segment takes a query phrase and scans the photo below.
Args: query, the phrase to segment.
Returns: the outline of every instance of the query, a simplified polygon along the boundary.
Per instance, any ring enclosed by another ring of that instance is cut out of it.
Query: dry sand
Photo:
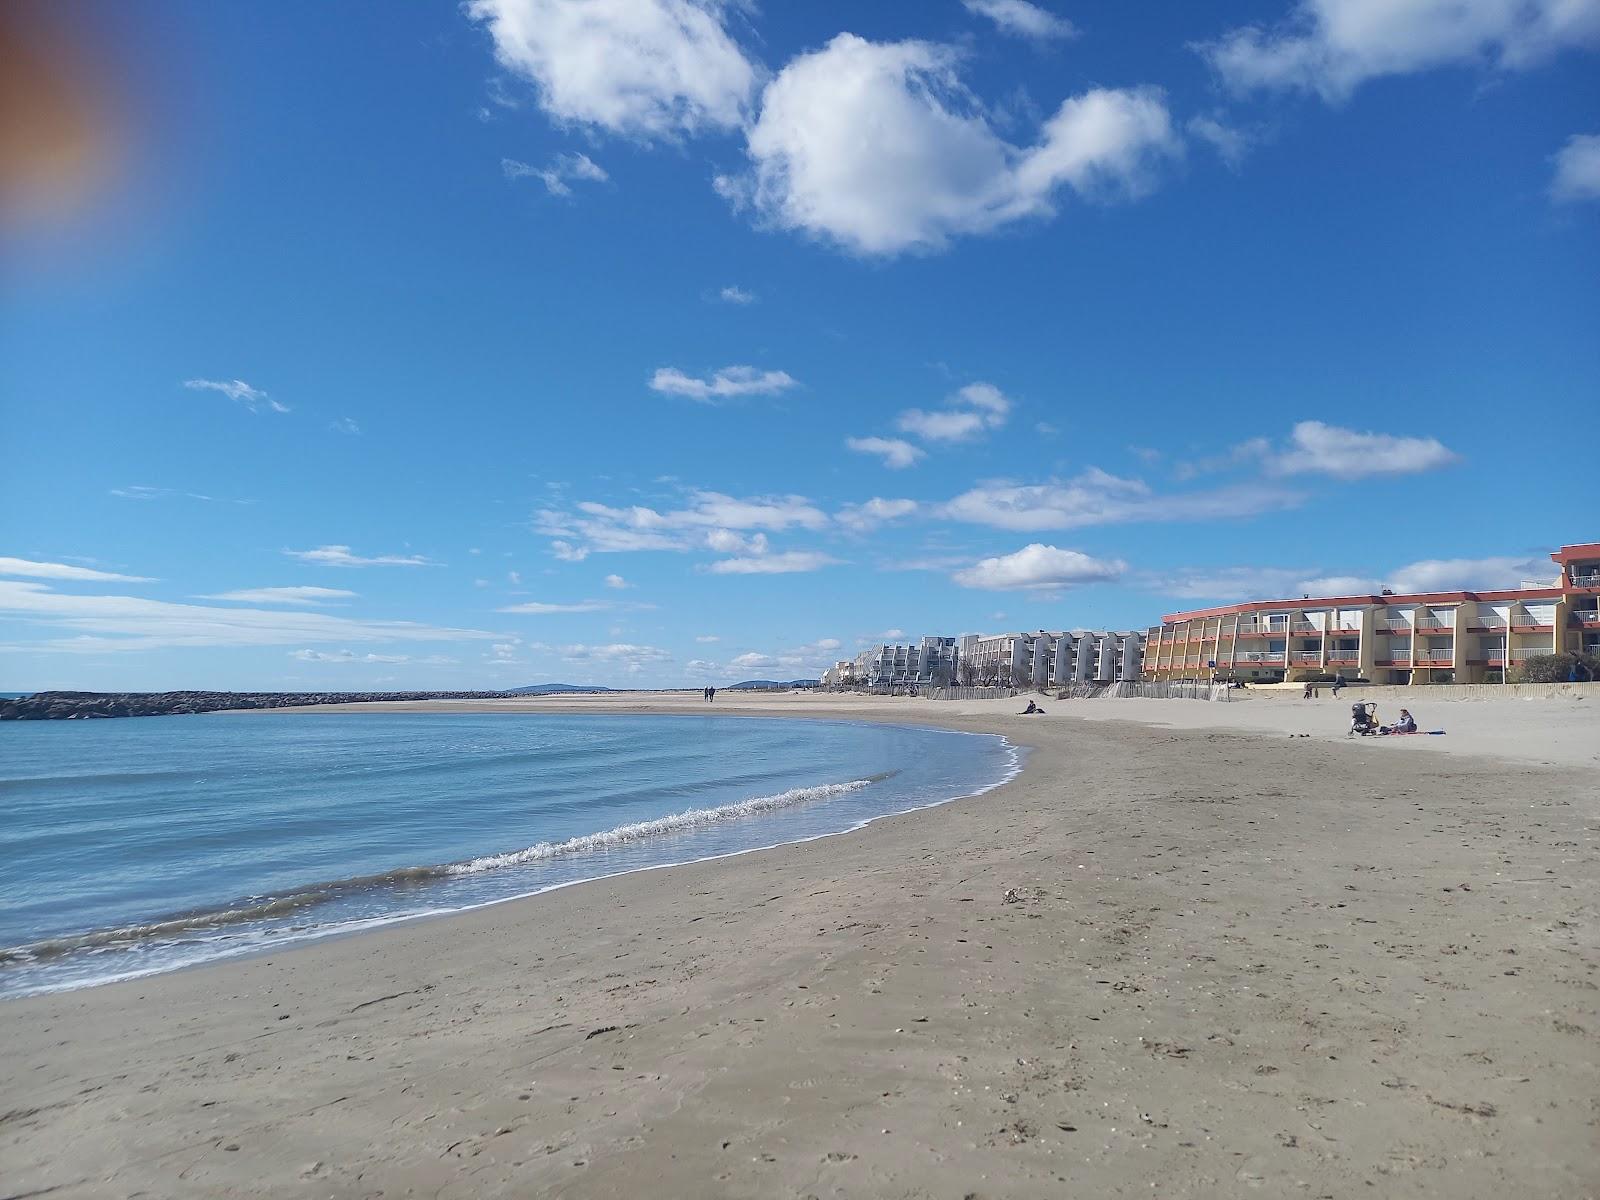
[[[1338,705],[1134,701],[1049,702],[1046,718],[1016,718],[1016,704],[723,695],[716,711],[846,716],[1001,732],[1034,749],[1022,777],[996,792],[804,845],[580,885],[541,897],[234,963],[0,1006],[6,1049],[0,1073],[0,1196],[1017,1196],[1593,1197],[1600,1194],[1600,948],[1597,944],[1598,712],[1590,702],[1438,703],[1418,716],[1448,737],[1346,742]],[[491,707],[702,710],[696,698],[627,696]]]

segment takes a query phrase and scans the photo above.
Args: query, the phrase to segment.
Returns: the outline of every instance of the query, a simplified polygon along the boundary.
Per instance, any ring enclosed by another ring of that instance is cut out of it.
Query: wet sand
[[[1015,717],[1019,704],[720,695],[717,713],[847,716],[1004,733],[1032,749],[1022,776],[993,793],[803,845],[584,884],[544,896],[232,963],[0,1006],[0,1196],[869,1196],[1212,1195],[1590,1197],[1600,1194],[1600,804],[1594,769],[1600,722],[1586,702],[1454,703],[1418,715],[1446,738],[1346,741],[1334,707],[1317,718],[1288,703],[1048,702],[1046,718]],[[490,705],[526,709],[702,710],[694,697],[614,696]]]

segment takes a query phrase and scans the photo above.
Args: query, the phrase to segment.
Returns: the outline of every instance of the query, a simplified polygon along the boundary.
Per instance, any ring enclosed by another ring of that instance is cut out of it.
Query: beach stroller
[[[1347,736],[1354,736],[1358,734],[1364,736],[1375,734],[1378,729],[1375,713],[1375,705],[1370,702],[1358,702],[1352,705],[1352,714],[1350,730]]]

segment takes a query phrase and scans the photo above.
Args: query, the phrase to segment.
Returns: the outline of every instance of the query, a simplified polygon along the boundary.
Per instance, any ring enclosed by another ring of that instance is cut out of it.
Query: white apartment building
[[[864,651],[847,667],[854,684],[872,687],[889,686],[944,686],[954,681],[956,675],[957,641],[954,637],[923,637],[919,644],[883,644]],[[830,672],[845,671],[847,664],[840,662]]]
[[[1135,631],[1040,631],[989,635],[965,635],[959,643],[957,677],[963,683],[1041,688],[1064,687],[1074,683],[1105,683],[1139,679],[1142,666],[1145,634]]]

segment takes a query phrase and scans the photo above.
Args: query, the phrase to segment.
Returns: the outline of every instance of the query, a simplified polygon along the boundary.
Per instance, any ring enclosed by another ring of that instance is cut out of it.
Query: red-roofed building
[[[1409,684],[1498,681],[1530,656],[1571,651],[1600,651],[1600,542],[1565,546],[1552,554],[1552,578],[1501,591],[1362,595],[1249,602],[1168,615],[1147,633],[1143,678],[1153,680],[1225,677],[1266,682],[1291,681],[1337,673],[1381,683]]]

